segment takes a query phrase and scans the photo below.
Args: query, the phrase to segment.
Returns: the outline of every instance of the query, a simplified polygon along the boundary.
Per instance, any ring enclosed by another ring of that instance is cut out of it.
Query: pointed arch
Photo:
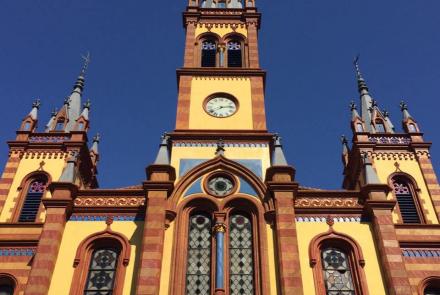
[[[259,177],[247,168],[239,163],[228,159],[222,156],[217,156],[217,157],[202,163],[188,171],[177,183],[173,192],[169,199],[169,209],[176,211],[178,202],[186,189],[195,181],[200,177],[217,170],[223,170],[232,174],[243,178],[255,189],[258,198],[264,206],[266,211],[273,207],[266,196],[267,192],[266,187]]]
[[[7,292],[9,292],[10,295],[15,295],[19,293],[19,285],[17,279],[12,275],[8,273],[0,273],[0,291]],[[9,293],[4,293],[7,294]]]
[[[117,260],[115,264],[114,287],[112,294],[122,294],[124,279],[127,265],[129,265],[131,248],[128,239],[122,234],[112,231],[108,225],[106,230],[90,235],[79,244],[73,264],[75,269],[72,282],[76,282],[71,286],[70,295],[77,295],[84,294],[84,289],[89,273],[89,268],[91,264],[92,256],[97,250],[108,248],[114,249],[117,253]]]
[[[310,265],[313,269],[316,293],[318,295],[323,295],[327,294],[324,279],[322,265],[322,259],[321,255],[324,249],[333,248],[340,250],[343,253],[348,256],[348,265],[352,274],[353,285],[356,295],[369,295],[365,274],[363,268],[365,266],[365,262],[361,247],[353,238],[345,234],[337,232],[332,227],[326,232],[318,235],[311,240],[309,247],[309,259]]]
[[[418,293],[419,295],[423,295],[428,294],[426,295],[432,294],[427,292],[430,289],[435,289],[437,292],[440,291],[440,277],[438,276],[431,276],[424,279],[419,283],[418,288]]]

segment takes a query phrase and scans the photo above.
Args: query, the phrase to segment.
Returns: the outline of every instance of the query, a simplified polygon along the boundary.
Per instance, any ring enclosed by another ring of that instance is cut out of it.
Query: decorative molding
[[[70,140],[70,136],[50,135],[31,135],[33,136],[29,136],[29,142],[32,143],[62,143]]]
[[[363,221],[365,221],[359,216],[340,216],[338,217],[331,217],[335,223],[359,223]],[[295,218],[296,222],[300,223],[313,222],[318,222],[327,223],[328,219],[328,217],[320,216],[305,216],[303,217],[297,217]]]
[[[415,155],[414,153],[404,152],[369,152],[365,152],[369,155],[368,156],[375,160],[415,160]]]
[[[431,158],[431,155],[429,151],[417,151],[416,154],[418,158],[425,158],[425,157],[429,159]]]
[[[243,148],[265,148],[269,147],[269,144],[264,143],[246,142],[225,142],[224,144],[226,148],[236,147]],[[178,141],[174,141],[173,143],[173,147],[217,147],[217,143],[215,142],[192,142]]]
[[[115,215],[117,216],[112,215],[76,215],[74,214],[70,216],[69,221],[86,221],[84,222],[91,221],[105,221],[111,216],[113,219],[113,221],[144,221],[144,218],[139,216],[121,215]]]
[[[391,136],[373,135],[369,135],[368,138],[369,142],[376,143],[376,144],[397,145],[408,145],[412,142],[410,137],[398,136]]]
[[[403,249],[402,252],[402,257],[419,258],[435,258],[440,259],[440,249]]]
[[[145,197],[77,197],[74,202],[74,207],[139,207],[145,205]]]
[[[363,207],[358,203],[358,198],[297,198],[295,201],[295,207],[299,207],[302,208],[306,207],[317,208],[322,208],[335,207],[342,208],[346,207],[355,208],[359,208]]]
[[[220,23],[222,22],[212,23],[213,22],[207,23],[202,22],[198,23],[198,28],[205,28],[209,30],[210,30],[213,28],[230,28],[235,31],[235,30],[239,28],[243,29],[247,27],[246,26],[244,23]]]
[[[36,248],[0,248],[0,256],[34,256],[35,252],[36,252]]]

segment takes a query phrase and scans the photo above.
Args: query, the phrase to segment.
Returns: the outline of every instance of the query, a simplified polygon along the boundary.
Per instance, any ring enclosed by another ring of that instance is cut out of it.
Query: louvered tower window
[[[216,60],[217,46],[215,41],[211,40],[207,40],[202,43],[202,53],[201,66],[204,67],[216,67]]]
[[[394,193],[396,197],[399,207],[401,216],[404,223],[414,223],[412,224],[422,223],[417,209],[417,204],[411,189],[411,185],[405,179],[400,177],[393,178],[393,185]]]
[[[342,251],[338,249],[329,247],[322,250],[321,254],[323,274],[326,291],[326,295],[355,295],[355,288],[353,283],[352,272],[350,268],[350,262],[346,254]]]
[[[113,295],[114,285],[115,279],[118,262],[119,251],[117,249],[109,248],[99,248],[94,251],[92,255],[87,278],[86,285],[84,291],[84,295]]]
[[[254,294],[253,252],[252,245],[253,236],[252,231],[252,224],[250,219],[246,216],[242,214],[233,214],[230,219],[229,247],[230,263],[230,295],[250,295]]]
[[[30,183],[27,194],[20,213],[18,221],[21,222],[35,222],[38,211],[40,206],[41,200],[45,192],[47,184],[47,178],[43,177],[37,179]]]
[[[227,48],[228,52],[228,67],[242,67],[242,47],[241,42],[235,41],[230,41],[232,42],[228,42]]]
[[[186,276],[186,295],[197,295],[210,294],[211,286],[211,238],[211,219],[203,214],[196,214],[190,217],[188,244],[187,269]]]

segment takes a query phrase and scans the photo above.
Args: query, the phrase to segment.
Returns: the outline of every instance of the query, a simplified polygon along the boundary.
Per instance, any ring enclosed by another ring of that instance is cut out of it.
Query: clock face
[[[222,176],[218,176],[209,180],[207,184],[207,187],[210,193],[217,196],[225,196],[231,193],[234,188],[234,184],[232,180],[226,177]]]
[[[211,98],[207,101],[207,102],[205,106],[205,111],[212,116],[219,118],[223,118],[232,116],[233,115],[237,112],[237,106],[236,102],[232,99],[225,96],[216,96]]]

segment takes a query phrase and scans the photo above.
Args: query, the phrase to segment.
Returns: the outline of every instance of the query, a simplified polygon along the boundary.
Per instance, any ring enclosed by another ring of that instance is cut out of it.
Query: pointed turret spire
[[[83,105],[83,110],[81,114],[82,118],[83,116],[85,120],[89,120],[89,113],[91,106],[91,101],[88,99]]]
[[[281,141],[281,137],[277,134],[273,137],[274,145],[274,149],[272,157],[272,166],[288,166],[287,160],[286,160],[282,146]]]
[[[100,135],[98,132],[93,138],[93,143],[91,148],[90,151],[95,153],[97,156],[99,153],[99,149],[98,149],[100,141]]]
[[[420,129],[418,125],[416,120],[410,115],[407,104],[403,101],[400,104],[401,109],[403,116],[402,124],[405,131],[409,133],[419,133],[420,131]]]
[[[50,119],[46,125],[45,132],[49,132],[54,124],[56,116],[57,116],[57,110],[56,108],[51,112],[51,116]]]
[[[68,116],[69,120],[64,131],[68,132],[73,130],[75,123],[76,125],[76,120],[80,117],[81,113],[81,105],[82,93],[84,88],[86,72],[90,63],[90,52],[86,56],[82,56],[84,63],[80,73],[73,88],[73,90],[69,98],[69,105]]]
[[[364,168],[365,184],[380,184],[380,182],[376,172],[373,167],[370,159],[367,154],[364,154],[362,159],[363,161]]]
[[[357,106],[353,100],[350,104],[350,107],[352,115],[352,121],[355,121],[357,119],[361,119],[361,117],[358,112],[357,110]]]
[[[169,141],[170,138],[168,134],[164,133],[164,134],[161,138],[161,144],[160,144],[158,153],[154,163],[156,165],[169,165],[170,163]]]
[[[60,177],[59,182],[69,182],[74,183],[76,179],[76,170],[75,168],[77,160],[77,154],[75,153],[71,155],[67,161],[67,164],[63,171],[61,176]]]
[[[219,139],[219,141],[217,143],[217,148],[215,154],[217,156],[224,156],[225,150],[225,145],[223,139]]]
[[[390,118],[389,113],[388,111],[384,110],[383,113],[384,119],[385,117],[385,122],[387,125],[387,129],[388,129],[390,133],[394,133],[395,132],[395,128]]]
[[[365,81],[361,72],[359,63],[360,57],[360,55],[357,55],[354,61],[355,70],[356,72],[356,76],[358,84],[358,89],[360,94],[367,93],[368,93],[368,87]]]
[[[373,98],[370,96],[368,87],[364,79],[360,69],[359,62],[360,57],[359,55],[355,58],[354,63],[355,68],[357,83],[361,101],[361,113],[362,119],[365,124],[367,132],[374,132],[374,128],[372,125],[372,114],[371,110],[373,106]]]
[[[32,109],[29,115],[33,120],[38,120],[38,111],[41,105],[41,103],[40,99],[36,99],[33,103],[32,105]]]
[[[403,116],[403,119],[404,121],[409,119],[413,119],[408,110],[408,105],[403,101],[401,101],[400,106]]]

